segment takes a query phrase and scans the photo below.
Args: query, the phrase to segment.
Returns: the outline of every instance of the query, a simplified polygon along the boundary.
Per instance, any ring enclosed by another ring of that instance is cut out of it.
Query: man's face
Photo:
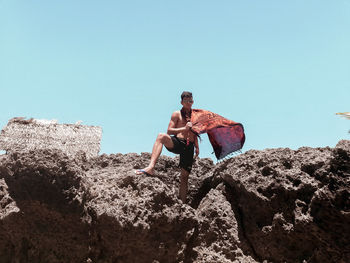
[[[194,102],[192,97],[186,97],[181,101],[181,105],[182,104],[184,108],[190,109],[192,107],[193,103]]]

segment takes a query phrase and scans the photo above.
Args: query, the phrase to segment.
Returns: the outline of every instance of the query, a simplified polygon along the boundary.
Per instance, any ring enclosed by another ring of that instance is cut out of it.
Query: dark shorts
[[[168,151],[169,151],[176,154],[180,154],[180,161],[179,166],[189,172],[191,172],[193,162],[194,150],[194,143],[190,142],[188,146],[186,140],[172,135],[171,138],[174,145],[174,146],[171,150],[167,147],[166,147]]]

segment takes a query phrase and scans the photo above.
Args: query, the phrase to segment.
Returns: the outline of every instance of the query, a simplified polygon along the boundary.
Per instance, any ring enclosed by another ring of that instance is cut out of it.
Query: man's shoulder
[[[172,113],[172,118],[179,118],[181,114],[179,110],[175,111]]]

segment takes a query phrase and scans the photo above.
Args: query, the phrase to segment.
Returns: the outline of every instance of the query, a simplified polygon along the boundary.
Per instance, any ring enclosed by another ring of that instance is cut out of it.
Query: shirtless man
[[[155,165],[162,151],[163,144],[171,153],[180,154],[180,161],[179,166],[181,169],[181,173],[179,194],[182,201],[184,204],[186,202],[186,198],[188,187],[188,178],[192,167],[193,161],[199,154],[198,138],[191,130],[192,124],[190,121],[191,110],[193,103],[192,92],[183,92],[181,95],[181,103],[183,107],[180,111],[175,111],[172,115],[168,127],[167,134],[159,133],[153,147],[150,164],[144,169],[135,171],[135,173],[139,175],[144,174],[149,175],[153,174]],[[194,148],[195,150],[195,157],[194,154]]]

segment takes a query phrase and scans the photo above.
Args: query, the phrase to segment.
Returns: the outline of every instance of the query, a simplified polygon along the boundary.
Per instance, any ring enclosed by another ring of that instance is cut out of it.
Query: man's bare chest
[[[181,115],[180,116],[177,121],[176,123],[176,127],[178,128],[186,126],[187,122]]]

